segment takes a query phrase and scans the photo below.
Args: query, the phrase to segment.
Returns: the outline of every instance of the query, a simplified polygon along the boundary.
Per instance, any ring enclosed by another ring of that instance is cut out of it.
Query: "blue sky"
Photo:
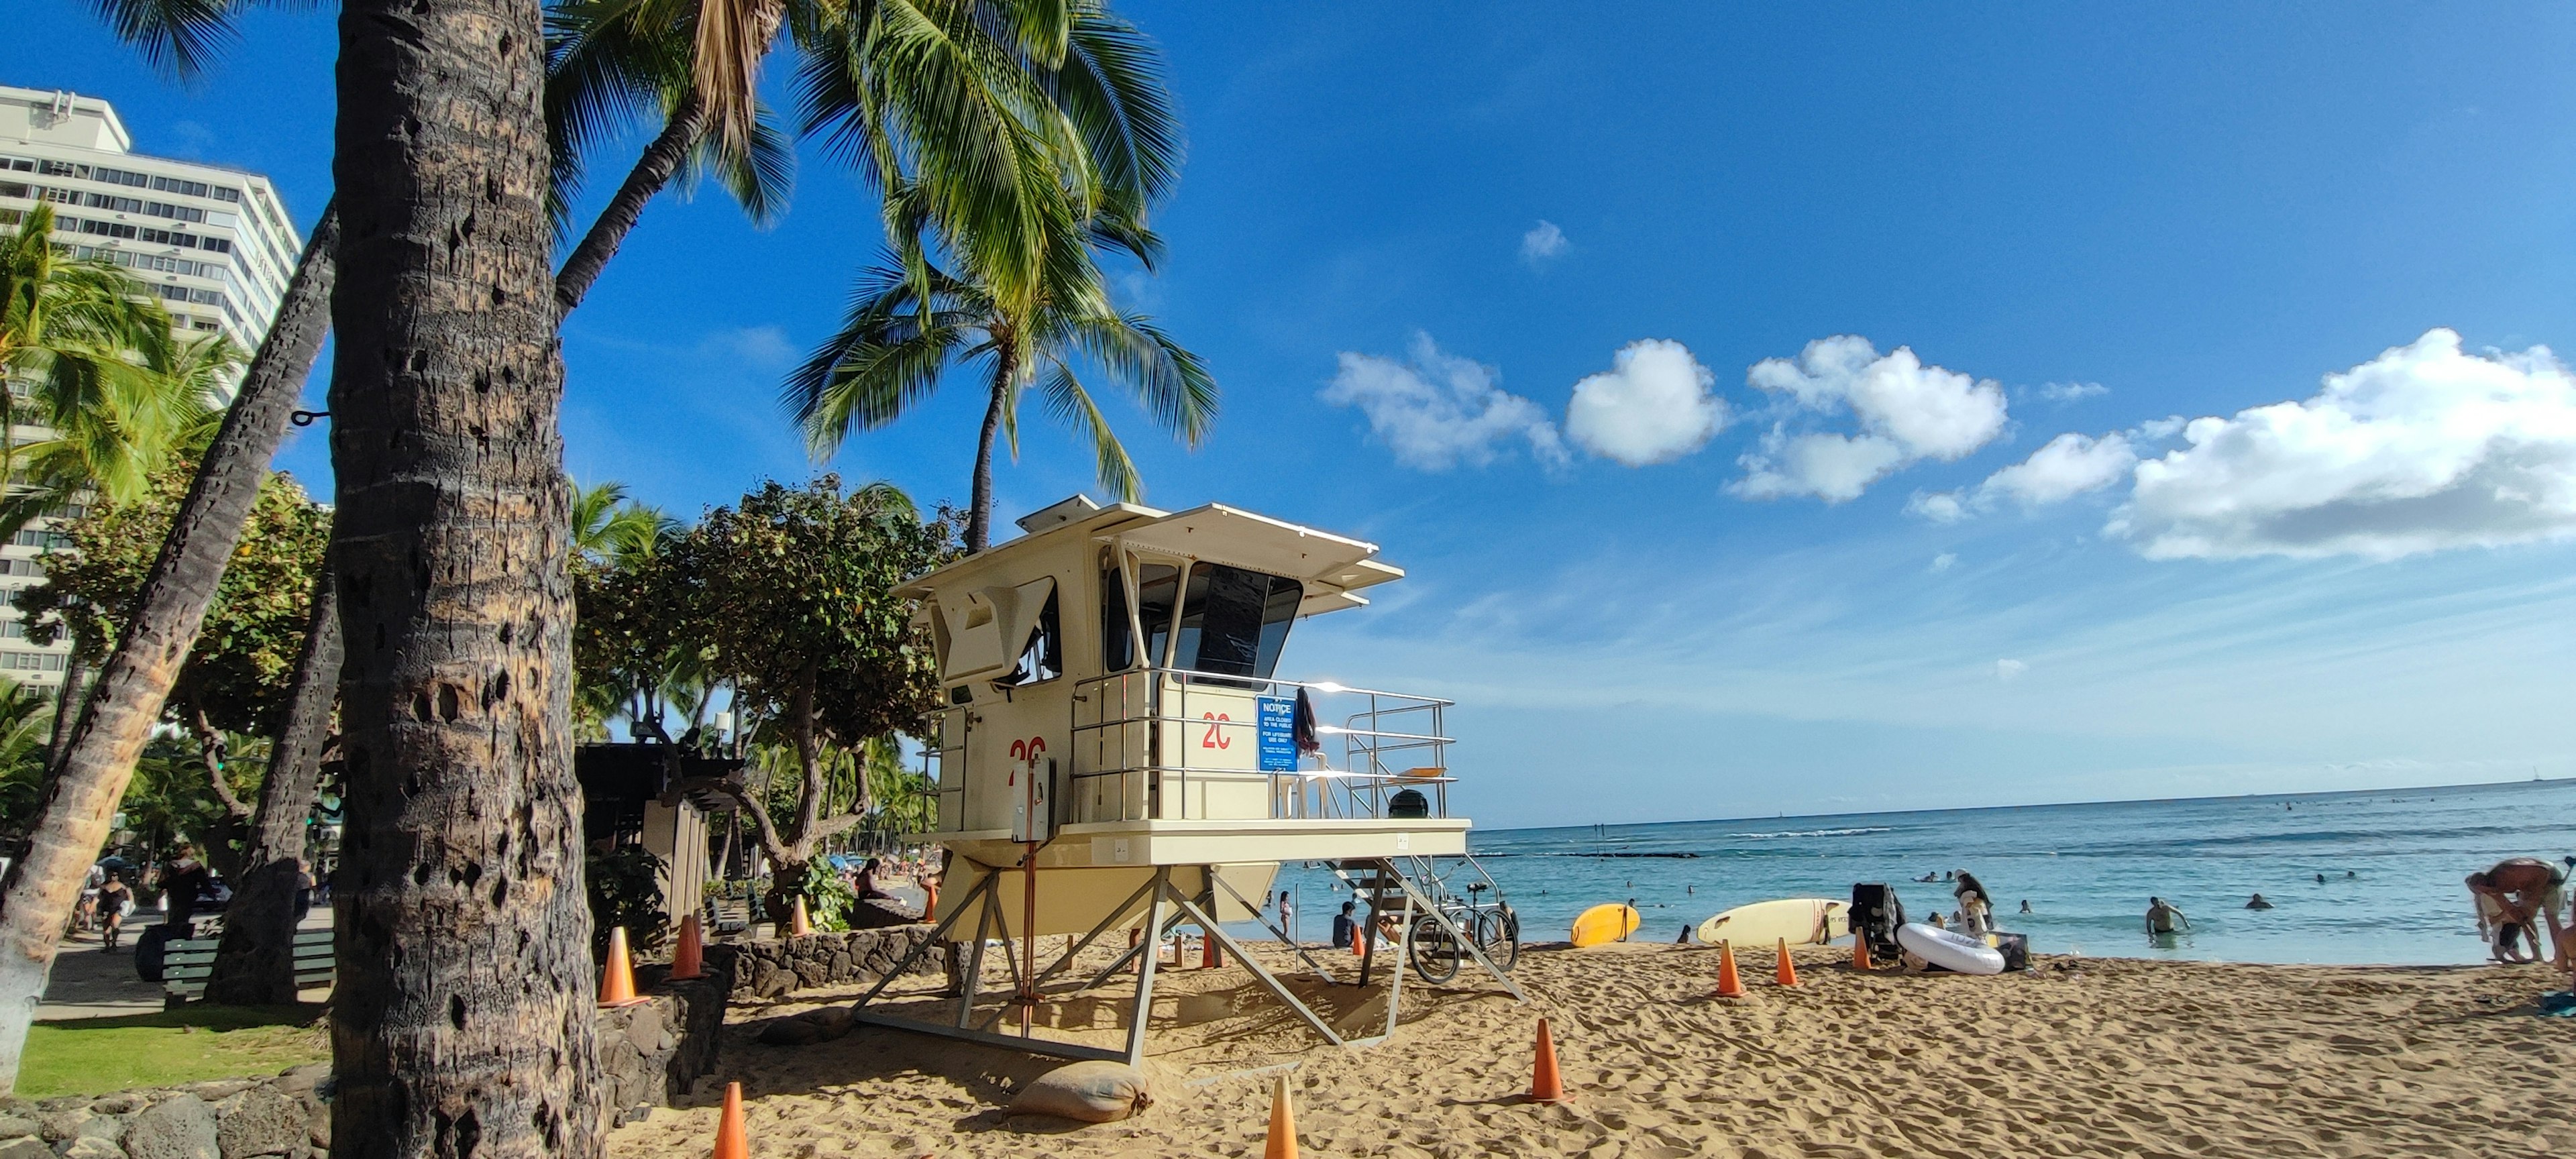
[[[1289,673],[1454,695],[1472,808],[1488,823],[1563,823],[2339,788],[2576,774],[2576,385],[2541,347],[2575,351],[2576,11],[2545,5],[1859,7],[1233,6],[1127,4],[1169,53],[1192,151],[1177,197],[1156,218],[1172,250],[1160,277],[1125,276],[1121,292],[1208,358],[1226,392],[1217,434],[1194,455],[1117,409],[1157,505],[1222,500],[1374,540],[1413,574],[1367,610],[1309,621],[1289,646]],[[831,326],[851,275],[876,248],[872,201],[826,158],[808,152],[788,220],[756,233],[717,191],[660,201],[565,333],[569,466],[687,515],[810,464],[773,402],[778,375]],[[144,148],[268,171],[307,223],[327,195],[332,29],[327,15],[262,13],[221,71],[192,92],[159,81],[100,35],[84,4],[27,0],[0,50],[0,80],[112,98]],[[893,429],[852,441],[833,466],[935,499],[963,497],[978,400],[961,389]],[[1092,485],[1083,449],[1035,416],[998,486],[1006,518]],[[328,478],[319,432],[301,435],[281,461],[308,481]]]

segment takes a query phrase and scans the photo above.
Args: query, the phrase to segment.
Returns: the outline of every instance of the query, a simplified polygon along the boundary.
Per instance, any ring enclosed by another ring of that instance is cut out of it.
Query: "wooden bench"
[[[219,940],[210,938],[167,942],[164,953],[164,990],[171,1002],[192,1001],[202,996],[216,956]],[[293,966],[296,988],[301,989],[332,986],[334,978],[333,932],[329,929],[300,930],[294,935]]]

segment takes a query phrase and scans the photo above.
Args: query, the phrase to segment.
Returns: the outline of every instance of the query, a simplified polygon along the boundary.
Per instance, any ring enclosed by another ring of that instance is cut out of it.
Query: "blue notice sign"
[[[1298,755],[1294,735],[1294,702],[1291,698],[1272,696],[1257,697],[1257,725],[1259,770],[1267,772],[1296,771],[1298,764]]]

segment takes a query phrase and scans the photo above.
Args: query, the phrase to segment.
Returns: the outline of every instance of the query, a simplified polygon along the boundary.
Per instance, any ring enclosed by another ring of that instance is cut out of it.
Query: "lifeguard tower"
[[[1466,853],[1467,819],[1449,814],[1444,700],[1279,678],[1273,673],[1297,619],[1365,606],[1364,590],[1402,577],[1370,544],[1215,503],[1175,513],[1073,497],[1017,521],[1026,534],[920,578],[901,593],[919,601],[936,653],[943,706],[926,722],[939,796],[938,831],[919,836],[953,852],[932,944],[954,944],[964,959],[953,1018],[935,1024],[868,1008],[910,961],[857,1001],[858,1020],[1070,1057],[1142,1061],[1161,938],[1194,925],[1331,1044],[1346,1041],[1222,926],[1257,921],[1293,946],[1263,910],[1281,862],[1326,862],[1392,931],[1399,958],[1387,975],[1386,1033],[1394,1029],[1407,957],[1427,980],[1444,980],[1471,960],[1522,997],[1506,973],[1519,931],[1498,889]],[[1034,1007],[1102,986],[1132,969],[1137,983],[1125,1051],[1039,1038],[1031,1027]],[[1077,988],[1045,989],[1098,939],[1132,930],[1128,951]],[[1012,990],[986,1011],[980,981],[989,945],[1008,958]],[[1049,967],[1039,969],[1037,938],[1081,934]],[[1378,950],[1372,937],[1358,966],[1365,987]],[[1343,981],[1300,948],[1303,964],[1328,980]],[[1472,881],[1463,900],[1446,886],[1463,875]],[[1016,1010],[1018,1034],[997,1029]]]

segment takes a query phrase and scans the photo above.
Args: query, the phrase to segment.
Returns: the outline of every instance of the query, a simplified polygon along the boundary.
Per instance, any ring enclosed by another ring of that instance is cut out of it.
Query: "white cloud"
[[[1981,494],[2011,498],[2029,506],[2052,503],[2116,484],[2128,475],[2138,459],[2125,434],[2116,432],[2097,438],[2073,433],[2059,435],[2022,462],[1997,471],[1980,486]]]
[[[1996,471],[1975,488],[1916,495],[1907,503],[1906,512],[1940,523],[1956,522],[1988,509],[2004,499],[2029,507],[2054,503],[2112,486],[2126,479],[2138,460],[2130,432],[2113,432],[2097,438],[2077,433],[2060,434],[2020,463]]]
[[[1727,403],[1711,391],[1716,377],[1678,341],[1642,340],[1628,344],[1614,355],[1614,369],[1578,381],[1566,409],[1565,432],[1578,444],[1593,453],[1631,467],[1667,462],[1697,450],[1729,422]]]
[[[1997,680],[2002,683],[2010,683],[2020,678],[2027,672],[2028,664],[2018,659],[2003,658],[1995,661],[1995,672]]]
[[[1520,255],[1523,261],[1535,266],[1560,255],[1569,247],[1569,240],[1561,228],[1552,222],[1541,220],[1523,235],[1520,242]]]
[[[1918,492],[1909,499],[1905,512],[1941,523],[1956,522],[1965,518],[1971,513],[1969,508],[1974,496],[1958,491],[1928,493]]]
[[[2109,387],[2099,383],[2071,382],[2067,383],[2046,383],[2037,388],[2036,392],[2039,397],[2050,402],[2064,403],[2110,394]]]
[[[1367,416],[1372,432],[1385,441],[1400,463],[1425,471],[1442,471],[1460,464],[1483,465],[1498,457],[1500,445],[1526,440],[1534,456],[1551,466],[1567,459],[1558,431],[1535,401],[1500,390],[1495,369],[1441,352],[1428,334],[1416,333],[1406,361],[1352,352],[1340,353],[1338,374],[1320,395],[1328,404],[1356,406]]]
[[[2353,555],[2383,559],[2455,547],[2502,545],[2576,536],[2576,376],[2544,346],[2516,353],[2464,354],[2457,333],[2437,328],[2360,366],[2324,377],[2321,391],[2304,402],[2285,402],[2192,421],[2182,431],[2188,445],[2137,465],[2130,502],[2115,514],[2108,531],[2129,537],[2150,558]]]
[[[1928,569],[1936,574],[1945,572],[1956,564],[1958,557],[1955,553],[1949,553],[1945,552],[1935,556]]]
[[[2160,442],[2166,440],[2181,432],[2188,422],[2180,416],[2171,416],[2164,419],[2151,420],[2141,423],[2134,429],[2134,433],[2143,441]]]
[[[1748,474],[1728,487],[1736,494],[1757,500],[1809,495],[1836,504],[1856,498],[1871,484],[1908,460],[1905,451],[1893,441],[1873,435],[1806,434],[1790,437],[1776,429],[1762,440],[1761,450],[1738,459]]]
[[[1747,476],[1734,486],[1739,494],[1760,498],[1806,494],[1837,501],[1853,498],[1878,478],[1919,459],[1956,460],[1989,443],[2003,432],[2007,419],[2005,395],[2000,384],[1924,363],[1907,347],[1882,356],[1864,337],[1845,335],[1811,341],[1796,359],[1767,359],[1748,369],[1747,380],[1753,387],[1785,397],[1803,410],[1832,414],[1848,408],[1862,430],[1860,435],[1812,434],[1787,437],[1777,430],[1758,453],[1744,457]]]
[[[785,367],[797,359],[798,353],[781,326],[770,325],[722,329],[708,334],[701,344],[701,352],[760,369],[777,369]]]

